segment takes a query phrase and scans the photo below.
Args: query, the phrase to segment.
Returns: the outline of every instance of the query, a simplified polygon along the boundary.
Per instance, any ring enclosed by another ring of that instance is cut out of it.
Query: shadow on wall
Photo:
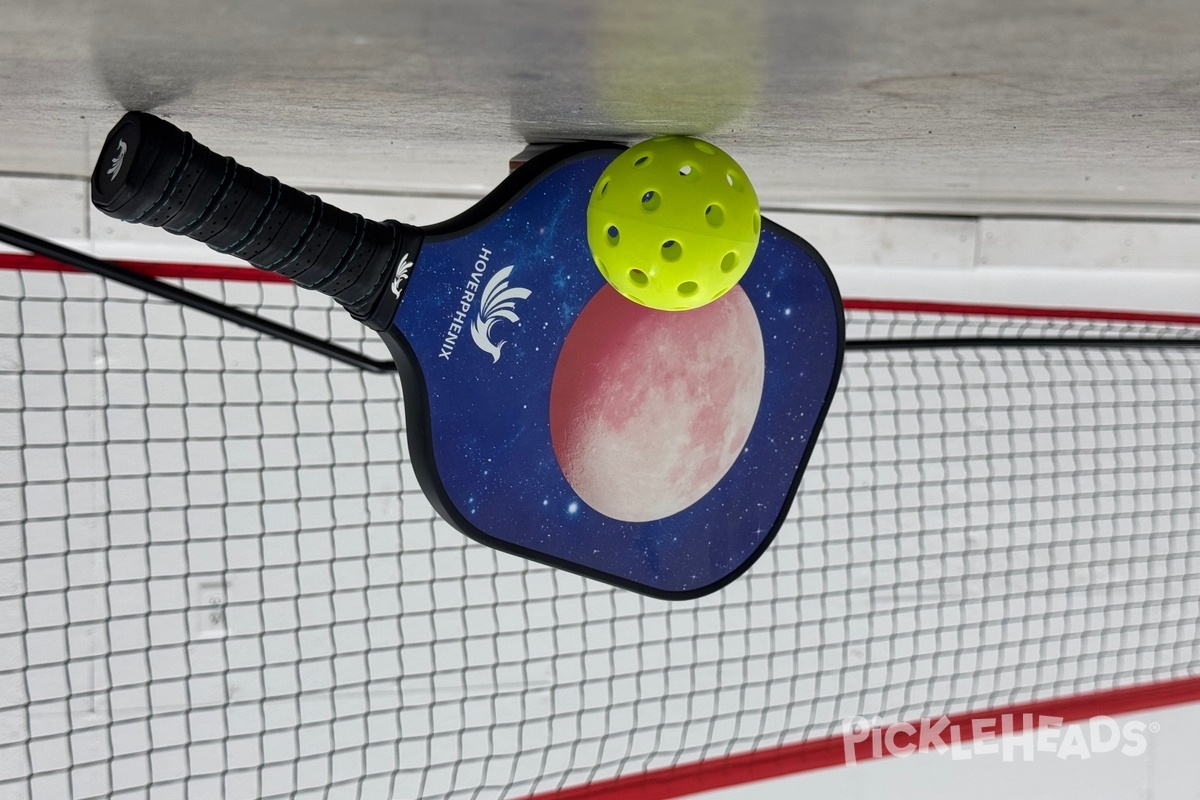
[[[196,85],[229,78],[237,61],[229,58],[229,48],[213,27],[224,15],[216,13],[203,17],[187,13],[186,5],[181,8],[151,0],[114,0],[102,5],[93,5],[89,39],[93,66],[108,95],[127,110],[151,110],[187,97]]]
[[[532,18],[518,27],[517,50],[528,55],[529,67],[512,86],[512,113],[515,128],[528,141],[549,141],[558,138],[578,138],[580,127],[590,129],[595,138],[625,139],[664,133],[700,135],[749,123],[761,100],[765,59],[766,0],[753,0],[732,4],[724,0],[666,0],[649,4],[641,0],[615,0],[586,6],[582,17],[564,29],[561,19]],[[565,72],[550,66],[574,62],[576,70]],[[574,58],[563,58],[564,46],[575,50]]]
[[[495,132],[508,128],[529,142],[586,137],[627,139],[662,133],[704,134],[753,127],[762,98],[769,51],[770,0],[662,0],[614,0],[572,7],[538,2],[489,7],[458,0],[418,0],[400,5],[373,0],[310,3],[301,8],[278,2],[112,0],[86,9],[91,64],[107,95],[126,109],[183,111],[192,105],[209,113],[253,106],[259,119],[302,114],[309,126],[323,123],[322,111],[333,104],[368,130],[397,112],[410,138],[453,136],[462,119],[494,116]]]

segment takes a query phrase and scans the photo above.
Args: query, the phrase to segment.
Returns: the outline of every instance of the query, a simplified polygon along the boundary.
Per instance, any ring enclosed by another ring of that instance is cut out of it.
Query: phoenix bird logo
[[[117,174],[121,168],[125,156],[127,151],[127,145],[122,138],[118,143],[118,152],[116,156],[111,159],[111,167],[106,171],[111,180],[115,179]]]
[[[493,363],[498,362],[506,339],[494,344],[491,337],[492,328],[499,320],[506,320],[511,323],[517,323],[519,318],[515,311],[516,301],[529,299],[531,290],[517,287],[509,288],[508,278],[515,266],[511,265],[500,270],[489,280],[480,296],[480,311],[471,326],[472,338],[479,348],[493,357]]]
[[[398,265],[391,284],[391,290],[396,298],[400,297],[403,284],[407,281],[414,263],[409,260],[409,256],[406,252],[403,256]]]

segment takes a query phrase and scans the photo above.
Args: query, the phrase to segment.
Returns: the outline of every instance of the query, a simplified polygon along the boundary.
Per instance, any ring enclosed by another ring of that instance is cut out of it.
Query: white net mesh
[[[84,275],[0,270],[0,798],[516,797],[595,780],[829,736],[855,715],[907,720],[1200,674],[1200,351],[1180,348],[971,347],[848,353],[840,389],[789,520],[766,555],[742,578],[714,596],[672,605],[519,560],[470,542],[434,516],[406,459],[396,377],[368,374]],[[1196,336],[1184,327],[904,312],[850,312],[848,338],[901,339],[932,336]],[[286,285],[193,281],[189,287],[383,357],[382,347],[341,312]]]

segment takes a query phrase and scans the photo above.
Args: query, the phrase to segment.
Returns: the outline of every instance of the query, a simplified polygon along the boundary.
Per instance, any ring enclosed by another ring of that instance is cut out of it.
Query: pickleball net
[[[703,784],[704,766],[792,758],[806,745],[836,740],[851,717],[909,721],[1086,696],[1127,697],[1150,688],[1184,701],[1200,695],[1200,351],[1171,344],[1198,336],[1200,319],[848,302],[849,339],[1124,337],[1156,340],[1155,347],[964,346],[849,351],[837,396],[791,514],[774,544],[746,575],[715,595],[681,604],[653,600],[517,559],[470,542],[437,518],[418,488],[402,439],[403,415],[395,376],[369,374],[93,277],[12,258],[0,280],[0,797],[385,798],[615,797],[646,774],[669,796],[673,772]],[[186,280],[189,288],[383,358],[383,347],[326,299],[234,270],[215,280]]]

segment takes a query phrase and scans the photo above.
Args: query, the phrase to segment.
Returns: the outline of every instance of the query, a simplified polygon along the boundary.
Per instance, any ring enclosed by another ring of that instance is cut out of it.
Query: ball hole
[[[655,191],[648,191],[643,194],[641,201],[642,206],[645,211],[656,211],[661,205],[662,199],[660,194]]]
[[[726,177],[727,182],[734,190],[739,192],[742,191],[743,185],[741,177],[732,172],[727,172]]]
[[[668,240],[663,243],[661,250],[661,254],[663,259],[668,262],[676,262],[681,258],[683,249],[680,243],[674,240]]]
[[[722,259],[720,267],[723,273],[731,273],[738,266],[738,257],[736,252],[730,251]]]
[[[614,225],[610,225],[607,230],[607,240],[610,246],[616,246],[619,242],[620,236],[618,228]]]
[[[680,296],[686,297],[690,297],[698,292],[698,284],[693,281],[688,281],[678,284],[677,291]]]
[[[684,178],[690,180],[696,180],[700,176],[700,171],[694,164],[686,163],[679,168],[679,175]]]
[[[603,197],[605,194],[609,185],[610,181],[607,179],[601,183],[599,190],[599,196]]]
[[[756,237],[760,234],[761,224],[761,218],[759,212],[756,211],[753,216],[753,232]]]
[[[634,167],[643,167],[649,164],[651,160],[651,154],[646,154],[641,156],[634,161]]]
[[[694,141],[693,144],[697,150],[706,154],[711,155],[715,154],[715,148],[705,142],[699,141]]]
[[[710,204],[705,210],[705,218],[707,223],[712,227],[716,228],[724,225],[724,215],[723,210],[718,204]]]
[[[606,280],[609,278],[609,274],[605,264],[600,259],[596,259],[596,263],[599,270]]]
[[[642,287],[646,286],[649,282],[649,278],[646,273],[639,269],[631,269],[628,274],[630,281],[637,286]]]

